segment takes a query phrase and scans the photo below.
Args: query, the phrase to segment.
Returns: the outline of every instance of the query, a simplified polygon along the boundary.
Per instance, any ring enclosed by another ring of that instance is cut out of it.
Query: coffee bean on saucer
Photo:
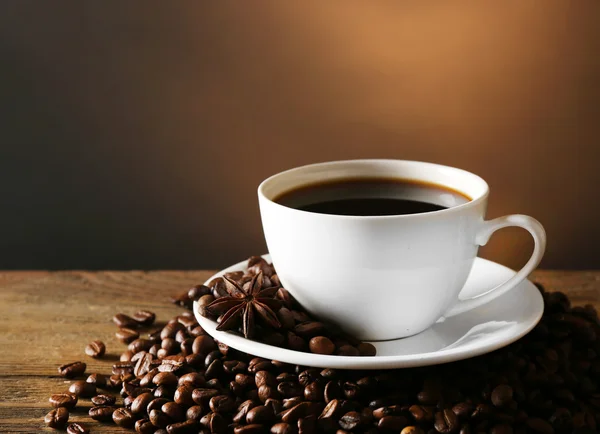
[[[67,430],[67,434],[88,434],[91,432],[90,431],[86,426],[81,423],[77,422],[68,425]]]
[[[60,407],[50,411],[45,417],[44,421],[48,427],[56,429],[64,429],[67,423],[69,418],[69,414],[68,410],[64,407]]]
[[[73,378],[81,376],[85,373],[86,368],[86,364],[82,362],[78,361],[63,365],[58,368],[58,371],[60,375],[66,378]]]
[[[361,356],[371,356],[371,357],[376,355],[376,349],[374,345],[366,342],[361,342],[357,347],[358,350]]]
[[[318,354],[329,355],[333,354],[335,350],[335,346],[333,342],[329,338],[322,336],[317,336],[310,339],[309,344],[310,352]]]
[[[98,340],[94,340],[85,347],[85,351],[86,355],[87,355],[94,358],[100,358],[104,356],[106,349],[105,345],[102,341]]]
[[[360,356],[360,352],[359,351],[356,347],[349,345],[343,345],[338,348],[337,353],[338,355],[343,356]]]
[[[208,287],[204,285],[198,285],[193,287],[188,290],[188,298],[194,301],[195,301],[199,300],[202,296],[211,294],[212,290]]]

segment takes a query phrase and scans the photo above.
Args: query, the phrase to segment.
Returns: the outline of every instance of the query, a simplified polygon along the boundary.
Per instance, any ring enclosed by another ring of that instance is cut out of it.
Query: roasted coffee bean
[[[217,359],[217,360],[212,361],[208,367],[207,367],[205,372],[205,376],[207,380],[215,379],[219,377],[223,374],[223,366],[221,361]]]
[[[150,421],[148,418],[142,418],[144,419],[140,419],[135,422],[135,431],[140,434],[151,434],[155,433],[155,427]]]
[[[89,434],[90,430],[84,425],[78,422],[76,422],[68,425],[67,430],[67,434]]]
[[[407,426],[402,430],[400,434],[425,434],[425,433],[420,427],[414,426]]]
[[[324,336],[317,336],[310,339],[309,344],[309,348],[312,353],[327,355],[333,354],[335,350],[335,346],[333,342],[328,338]]]
[[[116,407],[110,406],[95,406],[90,408],[88,413],[91,418],[98,421],[108,421],[112,420],[112,415]]]
[[[287,307],[282,307],[276,314],[280,322],[283,329],[287,329],[288,330],[293,329],[296,323],[292,313]]]
[[[124,343],[128,344],[135,340],[139,338],[139,334],[136,330],[129,328],[123,327],[118,329],[115,333],[116,338],[120,341]]]
[[[554,434],[554,430],[552,426],[545,420],[541,418],[532,417],[527,419],[525,423],[529,429],[535,433],[544,434]]]
[[[276,424],[271,426],[270,431],[271,434],[297,434],[297,430],[295,426],[287,423],[278,423]]]
[[[175,422],[182,422],[185,418],[185,411],[183,407],[178,404],[174,402],[167,402],[161,407],[161,411],[166,414],[169,418]]]
[[[362,421],[361,414],[355,411],[351,411],[343,415],[339,420],[339,424],[342,429],[350,431],[354,430],[360,426]]]
[[[433,389],[429,389],[418,392],[417,399],[421,405],[436,405],[440,401],[441,397],[441,391]]]
[[[256,406],[248,411],[246,418],[246,422],[249,424],[268,424],[274,421],[275,415],[271,407],[263,406]]]
[[[294,333],[299,336],[305,338],[309,339],[323,334],[327,332],[326,326],[323,323],[315,321],[311,321],[309,322],[305,322],[297,325],[294,329]]]
[[[320,379],[321,379],[320,372],[316,369],[306,369],[298,374],[298,380],[299,384],[305,387],[309,384]]]
[[[153,324],[155,320],[156,316],[153,312],[146,310],[141,310],[137,312],[131,317],[140,325],[143,326],[149,326]]]
[[[168,425],[166,429],[168,434],[189,434],[196,433],[199,427],[198,421],[194,420],[188,420],[184,421]]]
[[[105,388],[107,387],[108,379],[105,375],[99,374],[93,373],[95,374],[91,374],[87,377],[86,382],[87,382],[94,385],[98,388]]]
[[[152,393],[147,392],[137,395],[139,396],[135,397],[131,404],[131,412],[134,414],[138,414],[145,413],[150,402],[155,399]]]
[[[491,400],[493,404],[497,407],[504,407],[510,404],[513,398],[513,389],[509,386],[505,384],[502,384],[495,387],[491,395]]]
[[[392,406],[387,406],[376,408],[378,409],[373,410],[373,417],[376,419],[380,419],[387,416],[395,416],[403,414],[403,410],[401,406],[397,405],[390,405]]]
[[[175,388],[170,386],[159,386],[154,390],[153,394],[155,398],[163,398],[171,400],[173,400],[175,392]]]
[[[209,401],[209,406],[211,410],[215,413],[227,413],[232,411],[235,407],[235,401],[230,397],[226,395],[217,395],[219,396],[212,397]]]
[[[223,434],[228,430],[227,422],[221,414],[215,413],[209,413],[201,418],[200,422],[201,426],[209,429],[212,433],[219,434]]]
[[[282,382],[277,385],[277,390],[281,395],[282,397],[287,398],[302,396],[304,395],[304,389],[298,384],[294,382],[290,381],[285,381],[287,382]]]
[[[329,418],[338,418],[343,414],[343,410],[341,401],[337,399],[334,399],[327,404],[319,417],[320,419]]]
[[[136,362],[136,364],[134,367],[133,374],[137,377],[141,377],[148,373],[152,368],[151,368],[154,357],[153,355],[149,353],[143,352],[141,356]]]
[[[311,409],[311,403],[307,402],[303,402],[290,409],[285,411],[280,415],[282,421],[288,423],[297,422],[301,418],[305,417]]]
[[[205,385],[205,380],[204,376],[197,372],[190,372],[179,377],[178,381],[178,385],[182,385],[186,383],[198,387]]]
[[[98,340],[94,340],[85,347],[85,351],[86,355],[87,355],[94,358],[100,358],[104,356],[106,349],[105,345],[102,341]]]
[[[513,434],[513,429],[511,425],[507,424],[496,424],[491,428],[490,433],[491,434]]]
[[[306,340],[292,332],[288,332],[286,336],[287,338],[287,344],[289,348],[295,351],[306,352],[307,348],[308,345]]]
[[[359,350],[355,347],[350,345],[343,345],[338,348],[338,349],[336,354],[342,356],[360,356],[360,354]]]
[[[96,387],[95,385],[82,380],[80,380],[72,383],[69,387],[69,392],[79,397],[87,398],[96,395]]]
[[[211,288],[208,287],[204,285],[198,285],[193,287],[188,290],[188,297],[192,300],[196,301],[200,299],[200,297],[205,296],[203,295],[211,294]]]
[[[171,372],[159,372],[152,378],[152,383],[157,386],[176,386],[178,383],[178,379],[176,375]]]
[[[261,385],[258,389],[258,398],[264,403],[267,399],[271,398],[272,399],[279,399],[280,397],[279,393],[275,387],[264,384],[265,385]]]
[[[129,374],[133,374],[134,366],[135,365],[131,362],[118,362],[118,363],[112,365],[112,374],[121,376]]]
[[[408,425],[408,419],[403,416],[399,416],[389,415],[383,417],[379,419],[377,426],[379,430],[384,431],[393,431],[397,432],[401,430]]]
[[[64,407],[60,407],[50,411],[45,417],[44,421],[48,427],[56,429],[64,429],[67,423],[69,418],[69,414],[68,410]]]
[[[138,326],[138,323],[132,318],[122,313],[118,313],[113,317],[113,321],[118,327],[123,328],[134,328]]]
[[[149,412],[149,419],[152,424],[156,427],[161,428],[165,428],[172,423],[171,419],[163,412],[160,410],[154,409]]]
[[[214,389],[200,388],[195,388],[192,392],[192,400],[196,403],[201,405],[204,404],[208,404],[209,400],[213,397],[219,395],[219,391]]]
[[[307,385],[304,389],[304,398],[309,401],[320,401],[324,399],[324,389],[323,385],[321,381],[314,381]]]
[[[127,350],[121,354],[119,360],[121,362],[130,362],[134,354],[134,353],[128,350]]]
[[[101,394],[95,396],[91,398],[92,403],[96,406],[109,406],[114,405],[116,401],[116,397],[112,395]]]
[[[419,405],[411,405],[408,410],[414,419],[418,423],[425,423],[433,421],[434,416],[432,411],[430,407],[427,407]]]
[[[264,425],[254,424],[252,425],[248,425],[235,427],[234,430],[234,434],[265,434],[268,432],[267,429]]]
[[[307,418],[302,418],[297,421],[298,433],[301,434],[315,434],[317,429],[317,425],[316,420],[314,417],[305,417]]]
[[[376,354],[376,347],[372,344],[364,342],[363,342],[359,344],[358,343],[357,350],[358,350],[360,355],[363,356],[375,356]]]
[[[194,406],[189,407],[186,412],[186,419],[199,420],[205,412],[202,407],[202,406],[198,405],[194,405]]]
[[[147,407],[146,408],[146,413],[151,414],[149,413],[153,410],[160,410],[164,404],[165,404],[170,401],[169,400],[165,398],[154,398],[153,400],[149,402]]]
[[[141,351],[148,351],[153,344],[154,343],[150,340],[142,338],[138,338],[129,343],[128,348],[131,351],[135,354]]]
[[[192,350],[194,354],[207,354],[212,351],[217,349],[214,341],[211,336],[206,335],[202,335],[195,338],[193,343]]]
[[[263,385],[272,386],[277,386],[277,380],[275,376],[275,375],[268,371],[264,370],[256,372],[255,377],[255,381],[256,387],[259,387]]]
[[[251,387],[255,384],[255,380],[252,376],[243,374],[242,373],[238,373],[237,375],[236,373],[235,379],[236,383],[240,384],[242,387],[247,388]]]
[[[457,404],[452,407],[452,410],[458,418],[462,420],[466,420],[469,416],[470,417],[474,410],[474,407],[472,403],[462,402]]]
[[[324,389],[324,397],[326,404],[335,399],[342,399],[344,396],[343,391],[340,385],[335,381],[328,381]]]
[[[116,409],[113,413],[112,417],[114,422],[119,426],[125,428],[133,428],[135,420],[130,410],[126,408],[121,407]]]
[[[81,376],[85,373],[86,368],[86,364],[82,362],[78,361],[74,362],[60,366],[58,369],[60,375],[66,378],[73,378]]]
[[[58,394],[54,394],[49,398],[49,402],[52,407],[57,408],[63,407],[69,409],[74,408],[77,403],[78,399],[77,395],[70,393],[60,393]]]
[[[177,388],[174,394],[174,401],[178,404],[188,407],[195,404],[195,402],[192,397],[193,396],[194,386],[188,383],[184,383],[184,384],[178,387]]]
[[[303,396],[299,396],[297,397],[290,398],[282,400],[282,408],[285,409],[289,409],[304,401],[304,400]],[[265,403],[265,404],[270,401],[269,398]]]
[[[435,419],[434,426],[437,431],[442,434],[451,433],[459,430],[459,423],[457,417],[452,410],[445,409],[442,411],[440,411],[435,414]]]
[[[358,398],[360,394],[360,388],[356,383],[350,382],[345,382],[342,386],[342,390],[346,399],[350,400],[354,400]]]
[[[164,340],[165,339],[169,338],[174,339],[176,334],[179,330],[182,330],[186,328],[180,323],[176,321],[174,322],[170,322],[166,325],[165,325],[161,331],[160,335],[160,339]]]

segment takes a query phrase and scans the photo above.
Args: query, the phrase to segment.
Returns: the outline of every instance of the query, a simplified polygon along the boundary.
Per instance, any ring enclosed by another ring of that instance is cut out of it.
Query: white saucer
[[[219,341],[246,353],[265,358],[299,365],[326,368],[351,369],[382,369],[415,367],[445,363],[468,358],[487,353],[510,344],[528,333],[538,322],[543,314],[544,306],[543,299],[539,291],[529,280],[525,280],[511,291],[480,307],[448,319],[441,319],[429,329],[415,336],[397,340],[373,342],[377,349],[377,355],[373,357],[328,356],[289,350],[253,341],[231,333],[216,330],[217,323],[198,314],[196,303],[194,303],[194,313],[199,323],[207,333]],[[514,275],[514,271],[491,261],[477,258],[461,295],[466,296],[475,295],[490,289]],[[245,270],[247,260],[225,269],[211,277],[208,281],[227,272]],[[265,259],[270,262],[269,255],[264,255]]]

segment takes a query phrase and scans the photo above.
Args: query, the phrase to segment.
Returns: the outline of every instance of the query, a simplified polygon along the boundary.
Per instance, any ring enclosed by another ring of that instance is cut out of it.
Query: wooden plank
[[[49,409],[47,402],[49,395],[67,389],[68,383],[57,375],[57,365],[77,360],[88,362],[88,371],[109,373],[111,365],[126,347],[114,338],[115,327],[110,318],[117,312],[132,313],[141,308],[156,312],[159,323],[163,323],[183,310],[169,303],[167,296],[181,292],[195,284],[203,282],[211,275],[211,271],[97,272],[72,271],[68,272],[0,272],[0,433],[30,433],[50,430],[45,428],[42,419]],[[578,305],[590,303],[600,309],[600,271],[536,271],[533,276],[550,290],[562,290]],[[87,417],[88,400],[83,400],[81,409],[74,413],[71,420],[85,422],[96,432],[127,432],[113,425],[96,423]],[[107,356],[102,360],[94,360],[84,355],[83,349],[92,339],[100,339],[107,344]]]

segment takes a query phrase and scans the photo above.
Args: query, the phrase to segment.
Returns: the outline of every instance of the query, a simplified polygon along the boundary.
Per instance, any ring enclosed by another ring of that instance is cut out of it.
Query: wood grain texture
[[[126,348],[113,336],[116,329],[110,318],[117,312],[132,314],[141,307],[157,313],[157,327],[183,310],[169,303],[168,296],[181,292],[195,284],[203,282],[211,275],[211,271],[99,272],[55,272],[34,271],[30,272],[0,272],[0,433],[33,433],[52,430],[45,428],[42,419],[49,410],[48,399],[51,393],[67,390],[69,382],[57,375],[57,366],[80,359],[88,364],[88,372],[109,373],[111,365]],[[547,289],[565,291],[577,306],[589,303],[600,309],[600,271],[581,272],[537,271],[532,278],[543,283]],[[127,432],[115,426],[92,421],[86,414],[91,404],[88,400],[82,400],[81,404],[72,414],[70,420],[84,422],[95,432]],[[84,346],[95,338],[106,342],[107,354],[103,360],[94,360],[84,355]]]

